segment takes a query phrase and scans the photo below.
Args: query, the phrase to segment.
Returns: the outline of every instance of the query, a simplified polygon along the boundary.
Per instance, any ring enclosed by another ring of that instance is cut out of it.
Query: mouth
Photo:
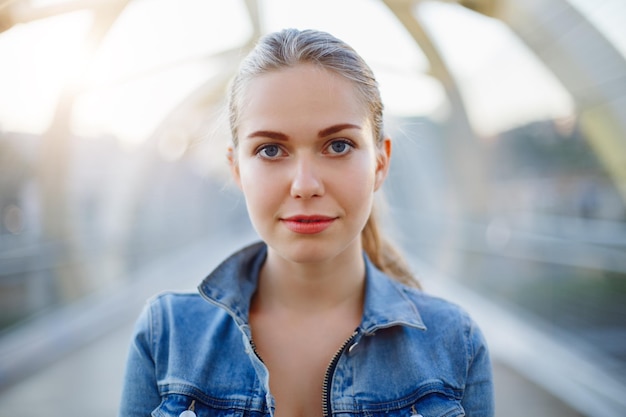
[[[282,218],[281,220],[289,230],[295,233],[302,234],[316,234],[322,232],[332,225],[337,218],[336,217],[332,217],[320,215],[298,215],[296,216],[291,216],[286,218]]]
[[[329,221],[334,220],[334,218],[333,217],[318,215],[304,216],[306,215],[300,215],[296,216],[293,216],[281,219],[285,221],[290,221],[304,223],[311,223]]]

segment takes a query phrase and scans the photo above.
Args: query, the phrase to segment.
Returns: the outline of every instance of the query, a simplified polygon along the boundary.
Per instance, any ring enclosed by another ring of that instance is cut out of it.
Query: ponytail
[[[411,272],[406,261],[395,247],[388,241],[382,237],[378,225],[374,212],[372,212],[361,234],[363,248],[372,263],[383,272],[400,283],[416,288],[421,288],[420,284]]]

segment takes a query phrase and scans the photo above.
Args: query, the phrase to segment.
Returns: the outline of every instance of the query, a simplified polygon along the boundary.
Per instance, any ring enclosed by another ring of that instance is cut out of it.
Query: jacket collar
[[[232,316],[239,326],[249,327],[248,321],[250,302],[257,287],[259,273],[267,254],[267,246],[262,242],[257,242],[233,254],[223,262],[199,284],[198,290],[205,299],[224,309]],[[413,291],[392,280],[374,266],[364,253],[364,258],[366,265],[366,290],[363,316],[360,328],[365,334],[370,334],[380,329],[399,325],[403,325],[425,330],[426,328],[415,305],[408,296],[408,292]]]

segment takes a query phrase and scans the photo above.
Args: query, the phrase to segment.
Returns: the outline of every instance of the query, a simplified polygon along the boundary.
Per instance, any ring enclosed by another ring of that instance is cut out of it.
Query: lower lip
[[[315,234],[320,233],[330,227],[334,221],[334,219],[327,219],[329,220],[324,220],[308,222],[295,221],[291,220],[283,220],[283,222],[290,231],[301,234]]]

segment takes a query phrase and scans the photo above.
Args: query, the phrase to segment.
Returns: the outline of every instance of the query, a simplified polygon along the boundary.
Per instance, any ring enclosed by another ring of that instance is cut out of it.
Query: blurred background
[[[116,414],[124,362],[133,322],[147,298],[165,288],[193,288],[225,255],[256,239],[248,221],[242,197],[229,180],[225,157],[228,132],[223,106],[225,87],[241,59],[261,34],[287,27],[325,29],[349,43],[371,64],[379,80],[387,112],[387,128],[394,140],[392,171],[383,191],[386,227],[406,255],[426,289],[461,304],[476,318],[489,340],[496,372],[497,416],[626,416],[626,30],[625,0],[327,0],[305,1],[269,0],[0,0],[0,416],[103,416]]]

